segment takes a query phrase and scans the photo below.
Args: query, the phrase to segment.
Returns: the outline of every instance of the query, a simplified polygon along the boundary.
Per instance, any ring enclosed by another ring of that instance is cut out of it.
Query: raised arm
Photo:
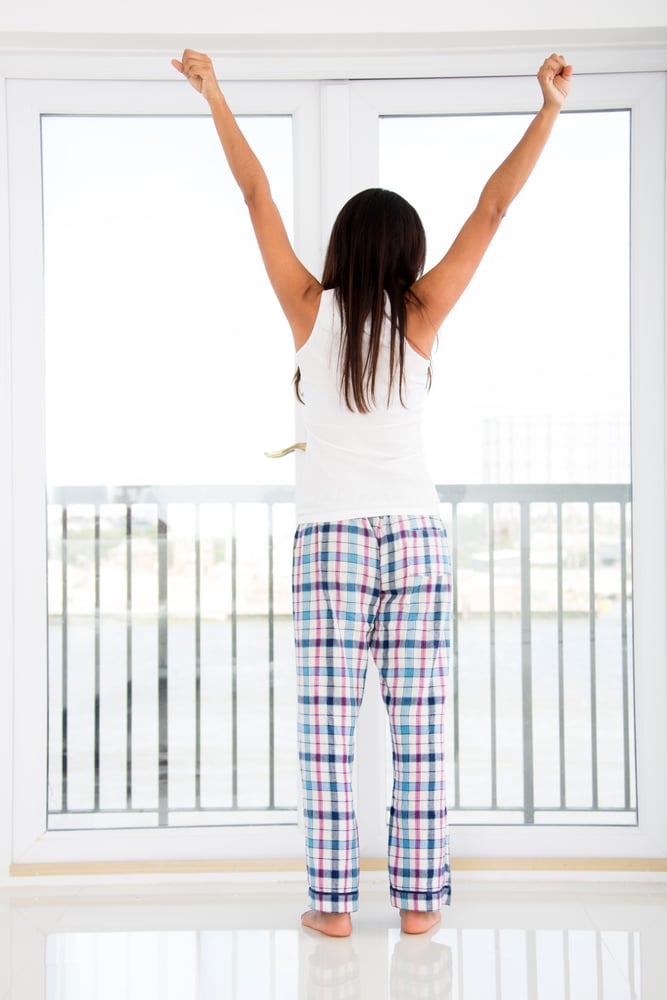
[[[545,146],[568,93],[572,69],[562,56],[553,54],[544,62],[537,75],[543,93],[543,105],[516,147],[490,178],[484,187],[477,206],[462,228],[448,252],[439,263],[416,282],[414,289],[424,309],[411,306],[408,331],[411,342],[426,354],[430,354],[438,329],[469,283],[511,203],[524,186]]]
[[[278,209],[272,197],[268,180],[260,162],[240,130],[217,82],[212,61],[207,55],[186,49],[181,60],[172,59],[172,64],[208,102],[219,138],[230,169],[244,197],[267,273],[277,297],[292,329],[297,349],[310,334],[316,315],[321,287],[317,280],[298,259],[291,245]]]

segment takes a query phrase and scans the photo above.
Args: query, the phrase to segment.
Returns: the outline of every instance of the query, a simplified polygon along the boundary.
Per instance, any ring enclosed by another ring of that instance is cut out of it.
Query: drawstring
[[[280,458],[285,456],[296,450],[306,451],[306,442],[298,442],[281,450],[273,451],[267,451],[264,453],[267,458]]]

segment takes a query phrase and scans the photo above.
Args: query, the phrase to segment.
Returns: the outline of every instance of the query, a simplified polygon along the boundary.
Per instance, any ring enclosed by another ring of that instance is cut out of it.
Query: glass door
[[[632,621],[630,421],[630,111],[563,113],[536,172],[509,212],[469,290],[443,328],[434,360],[435,386],[430,398],[428,449],[450,527],[456,563],[450,762],[450,798],[453,822],[636,824]],[[474,205],[487,172],[513,148],[530,121],[529,115],[385,116],[380,120],[380,180],[415,200],[431,239],[431,264],[451,241],[459,207]],[[454,484],[465,484],[463,496],[453,497]],[[414,160],[423,165],[415,178]]]
[[[263,452],[293,438],[291,335],[262,268],[242,197],[224,164],[211,120],[202,116],[50,116],[41,118],[45,262],[47,482],[49,509],[49,828],[294,822],[296,782],[291,721],[294,706],[289,573],[293,470],[290,460],[270,462]],[[246,116],[242,126],[272,178],[273,193],[289,225],[293,221],[292,117]]]
[[[293,459],[272,460],[264,454],[294,441],[293,349],[291,334],[265,274],[242,197],[227,168],[206,104],[182,85],[86,86],[81,83],[34,94],[24,142],[41,151],[40,189],[31,193],[43,204],[43,220],[34,234],[33,273],[44,259],[44,328],[30,333],[44,364],[43,442],[47,503],[47,688],[48,782],[33,819],[57,856],[75,834],[103,856],[111,834],[135,858],[138,843],[157,844],[149,831],[168,830],[189,855],[219,856],[207,833],[234,845],[222,854],[271,853],[265,827],[271,827],[278,856],[301,853],[303,840],[297,826],[296,729],[290,582],[294,479]],[[276,201],[299,251],[307,260],[318,238],[303,237],[303,218],[312,217],[317,180],[298,183],[304,171],[316,178],[313,85],[258,88],[250,85],[226,88],[246,134],[267,169]]]
[[[434,353],[426,445],[452,547],[454,579],[454,627],[449,699],[448,796],[454,847],[466,853],[625,853],[641,840],[636,777],[638,717],[650,707],[637,702],[637,671],[653,672],[654,657],[639,662],[633,632],[653,569],[632,556],[643,529],[633,517],[633,492],[647,489],[653,474],[631,451],[631,437],[640,434],[640,412],[631,406],[631,386],[646,377],[637,364],[641,343],[658,335],[652,318],[630,297],[648,294],[645,277],[633,265],[650,233],[631,212],[645,195],[630,170],[652,145],[628,88],[621,100],[599,81],[577,79],[574,94],[528,184],[510,210],[469,289],[442,328]],[[415,205],[426,227],[428,246],[427,269],[443,256],[476,203],[486,180],[521,138],[540,96],[534,80],[355,83],[351,119],[358,151],[357,187],[378,185],[396,190]],[[366,850],[379,849],[385,832],[377,821]]]

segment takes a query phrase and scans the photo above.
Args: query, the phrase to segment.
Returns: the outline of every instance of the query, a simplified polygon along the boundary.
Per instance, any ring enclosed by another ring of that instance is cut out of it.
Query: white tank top
[[[340,315],[333,290],[323,290],[314,329],[307,342],[297,353],[297,363],[301,372],[301,390],[305,405],[306,451],[298,454],[296,513],[298,523],[345,520],[354,518],[401,514],[440,515],[439,500],[425,463],[422,438],[422,412],[427,383],[429,362],[406,343],[403,406],[396,386],[387,405],[389,377],[389,318],[384,327],[376,381],[376,403],[368,414],[350,411],[341,397],[337,367],[341,327]]]

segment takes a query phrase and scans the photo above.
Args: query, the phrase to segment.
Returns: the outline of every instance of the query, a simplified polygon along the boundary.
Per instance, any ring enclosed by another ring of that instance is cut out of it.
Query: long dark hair
[[[378,361],[387,300],[390,322],[389,399],[397,381],[401,403],[403,399],[407,305],[410,300],[419,302],[411,287],[423,271],[426,249],[424,228],[416,210],[399,194],[380,188],[371,188],[352,197],[339,212],[332,229],[323,269],[322,284],[325,289],[334,289],[341,318],[342,330],[338,361],[341,395],[349,409],[365,413],[374,405]],[[363,334],[368,323],[370,336],[365,347]],[[297,369],[295,383],[298,395],[300,373]]]

